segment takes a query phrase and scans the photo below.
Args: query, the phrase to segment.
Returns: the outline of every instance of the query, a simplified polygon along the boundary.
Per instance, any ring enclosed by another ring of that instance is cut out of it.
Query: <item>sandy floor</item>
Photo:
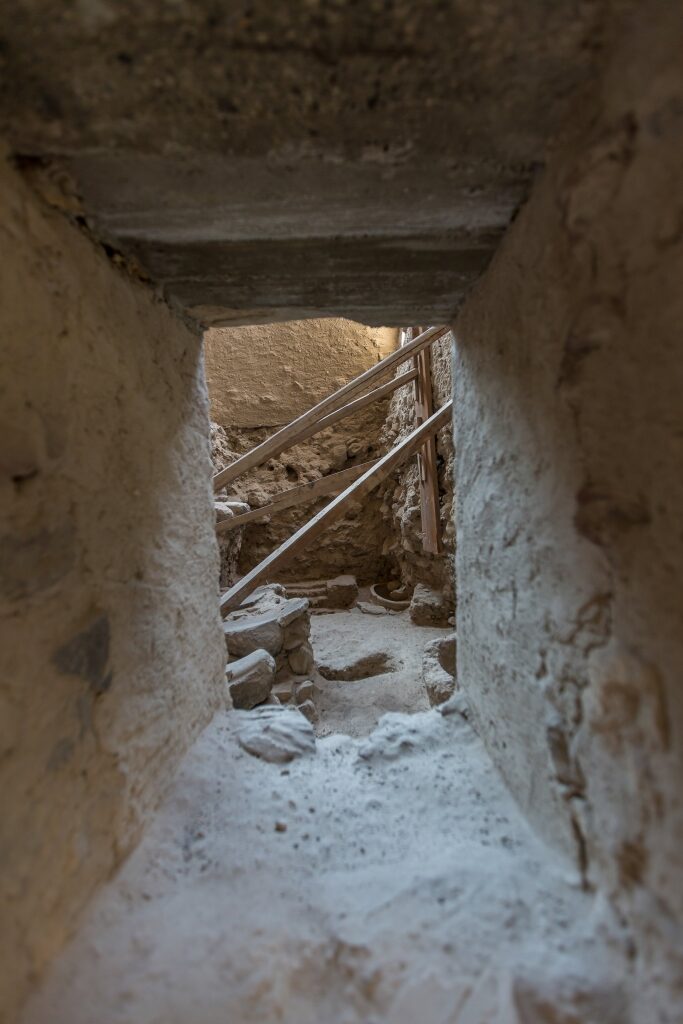
[[[445,717],[434,711],[391,715],[368,737],[368,724],[382,709],[407,700],[417,670],[416,654],[432,630],[415,630],[410,661],[405,652],[406,622],[388,617],[360,621],[356,612],[318,618],[315,625],[316,654],[328,666],[353,641],[355,654],[378,641],[379,632],[403,667],[374,681],[332,683],[323,732],[356,702],[364,686],[373,690],[366,717],[353,713],[351,727],[361,738],[335,734],[318,740],[317,753],[284,767],[254,759],[236,744],[231,714],[220,713],[188,755],[161,810],[141,846],[90,907],[83,926],[27,1008],[23,1024],[383,1024],[544,1024],[548,1022],[609,1024],[625,1018],[607,1015],[546,1016],[538,991],[554,977],[589,977],[604,952],[583,935],[593,930],[591,901],[528,831],[494,771],[476,734],[458,714]],[[575,1007],[577,981],[568,999]]]
[[[321,736],[341,732],[353,736],[367,736],[385,712],[411,712],[427,710],[429,706],[421,679],[422,650],[427,641],[451,632],[451,628],[437,629],[412,627],[407,612],[372,615],[354,609],[330,615],[313,616],[311,639],[317,662],[327,679],[320,680],[316,703],[321,715],[318,731]],[[337,680],[340,675],[353,675],[354,666],[364,678]]]

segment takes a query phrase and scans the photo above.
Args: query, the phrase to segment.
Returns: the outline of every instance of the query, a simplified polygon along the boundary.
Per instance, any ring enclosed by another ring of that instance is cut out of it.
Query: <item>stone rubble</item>
[[[290,708],[265,705],[248,712],[239,711],[235,713],[238,717],[236,733],[240,746],[252,755],[273,763],[286,763],[304,755],[315,753],[316,741],[313,727],[306,717],[297,710]]]
[[[258,654],[263,665],[268,665],[271,679],[266,693],[263,680],[257,687],[249,678],[249,685],[236,686],[237,702],[233,699],[234,707],[252,708],[266,700],[270,693],[281,704],[306,705],[305,714],[312,719],[317,716],[313,702],[315,689],[310,677],[315,669],[314,653],[310,641],[310,624],[309,601],[304,597],[288,597],[285,588],[279,584],[268,584],[257,589],[224,621],[223,628],[229,660],[227,671],[230,678],[250,656]],[[261,700],[253,699],[256,693],[263,693]],[[268,663],[263,660],[264,654],[268,659]]]

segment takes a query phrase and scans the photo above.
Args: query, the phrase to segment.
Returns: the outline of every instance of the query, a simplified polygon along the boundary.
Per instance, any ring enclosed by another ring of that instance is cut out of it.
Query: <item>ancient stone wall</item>
[[[683,607],[680,594],[683,575],[683,361],[680,356],[683,315],[683,77],[681,8],[671,5],[657,28],[645,15],[617,53],[596,96],[580,101],[576,120],[455,326],[456,354],[454,370],[457,470],[458,677],[468,693],[481,733],[509,785],[538,830],[573,856],[586,884],[604,889],[635,929],[628,952],[645,998],[661,1004],[662,991],[681,978],[683,897],[680,884],[683,855]],[[659,1017],[652,1009],[638,1020],[679,1020],[681,991],[675,1014]]]
[[[206,333],[207,375],[214,426],[213,457],[218,469],[271,435],[277,429],[380,360],[396,346],[397,331],[384,328],[374,329],[344,320],[328,319],[210,331]],[[389,403],[385,398],[270,460],[228,486],[228,496],[256,507],[267,504],[271,497],[287,489],[377,458],[387,447],[381,438]],[[318,539],[314,545],[281,571],[282,579],[307,579],[330,578],[345,572],[354,573],[361,582],[370,583],[386,577],[391,560],[386,555],[387,527],[381,515],[383,489],[377,489]],[[268,522],[255,522],[244,527],[239,553],[232,558],[241,574],[251,569],[328,502],[330,497],[286,509]]]
[[[3,795],[0,850],[2,960],[0,990],[3,1020],[10,1021],[27,988],[66,939],[82,906],[133,845],[174,766],[215,708],[225,657],[217,608],[216,549],[212,525],[207,405],[199,338],[58,214],[47,211],[3,163],[0,283],[0,471],[0,785]]]
[[[455,521],[453,511],[453,474],[454,448],[451,430],[443,429],[437,435],[437,459],[440,499],[440,515],[443,554],[434,555],[424,552],[422,542],[420,491],[417,460],[412,459],[395,473],[385,493],[381,512],[389,530],[384,552],[398,565],[402,581],[410,585],[425,583],[442,592],[448,603],[452,605],[454,592],[454,565]],[[382,442],[392,447],[416,427],[414,385],[408,385],[395,392],[390,401]],[[451,370],[452,335],[448,334],[431,345],[434,409],[438,408],[452,397]],[[412,367],[412,361],[399,368],[399,373],[406,372]]]

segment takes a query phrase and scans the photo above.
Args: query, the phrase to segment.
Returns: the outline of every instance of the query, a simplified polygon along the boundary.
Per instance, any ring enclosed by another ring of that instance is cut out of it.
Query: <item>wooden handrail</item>
[[[221,534],[245,525],[249,522],[277,513],[295,505],[314,500],[320,496],[342,490],[369,469],[377,460],[372,460],[286,490],[278,495],[268,504],[220,521],[216,527],[216,533]]]
[[[360,499],[370,492],[400,464],[420,449],[425,439],[445,425],[451,415],[453,400],[449,400],[446,404],[415,429],[402,441],[376,462],[358,479],[353,483],[224,594],[220,602],[221,615],[225,616],[240,605],[248,595],[252,592],[276,570],[288,562],[329,526],[333,522],[342,517],[351,503]]]
[[[339,408],[347,397],[362,388],[368,383],[404,362],[450,330],[448,326],[432,327],[361,374],[284,427],[216,474],[213,479],[214,491],[218,490],[250,469],[277,455],[301,439],[315,433],[319,429],[308,431],[312,424],[317,424],[326,415]]]

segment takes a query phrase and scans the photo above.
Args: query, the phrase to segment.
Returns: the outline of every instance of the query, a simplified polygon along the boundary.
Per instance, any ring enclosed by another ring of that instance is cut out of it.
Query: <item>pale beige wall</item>
[[[587,882],[607,891],[631,926],[632,973],[646,1004],[639,1021],[679,1020],[683,971],[683,688],[683,176],[683,9],[673,5],[658,29],[644,17],[612,62],[595,102],[584,101],[579,117],[456,323],[455,398],[457,485],[458,676],[469,695],[481,733],[511,788],[539,831],[573,855]]]
[[[0,224],[0,595],[0,949],[0,1017],[9,1022],[24,993],[70,932],[80,908],[137,840],[143,823],[176,762],[215,708],[224,658],[217,608],[217,562],[211,501],[207,405],[199,340],[143,287],[130,281],[59,215],[45,211],[5,164],[0,169],[3,214]]]
[[[397,346],[397,331],[393,328],[373,328],[343,319],[313,319],[255,326],[210,330],[205,333],[206,374],[211,403],[212,418],[221,425],[249,428],[285,424],[391,352]]]

